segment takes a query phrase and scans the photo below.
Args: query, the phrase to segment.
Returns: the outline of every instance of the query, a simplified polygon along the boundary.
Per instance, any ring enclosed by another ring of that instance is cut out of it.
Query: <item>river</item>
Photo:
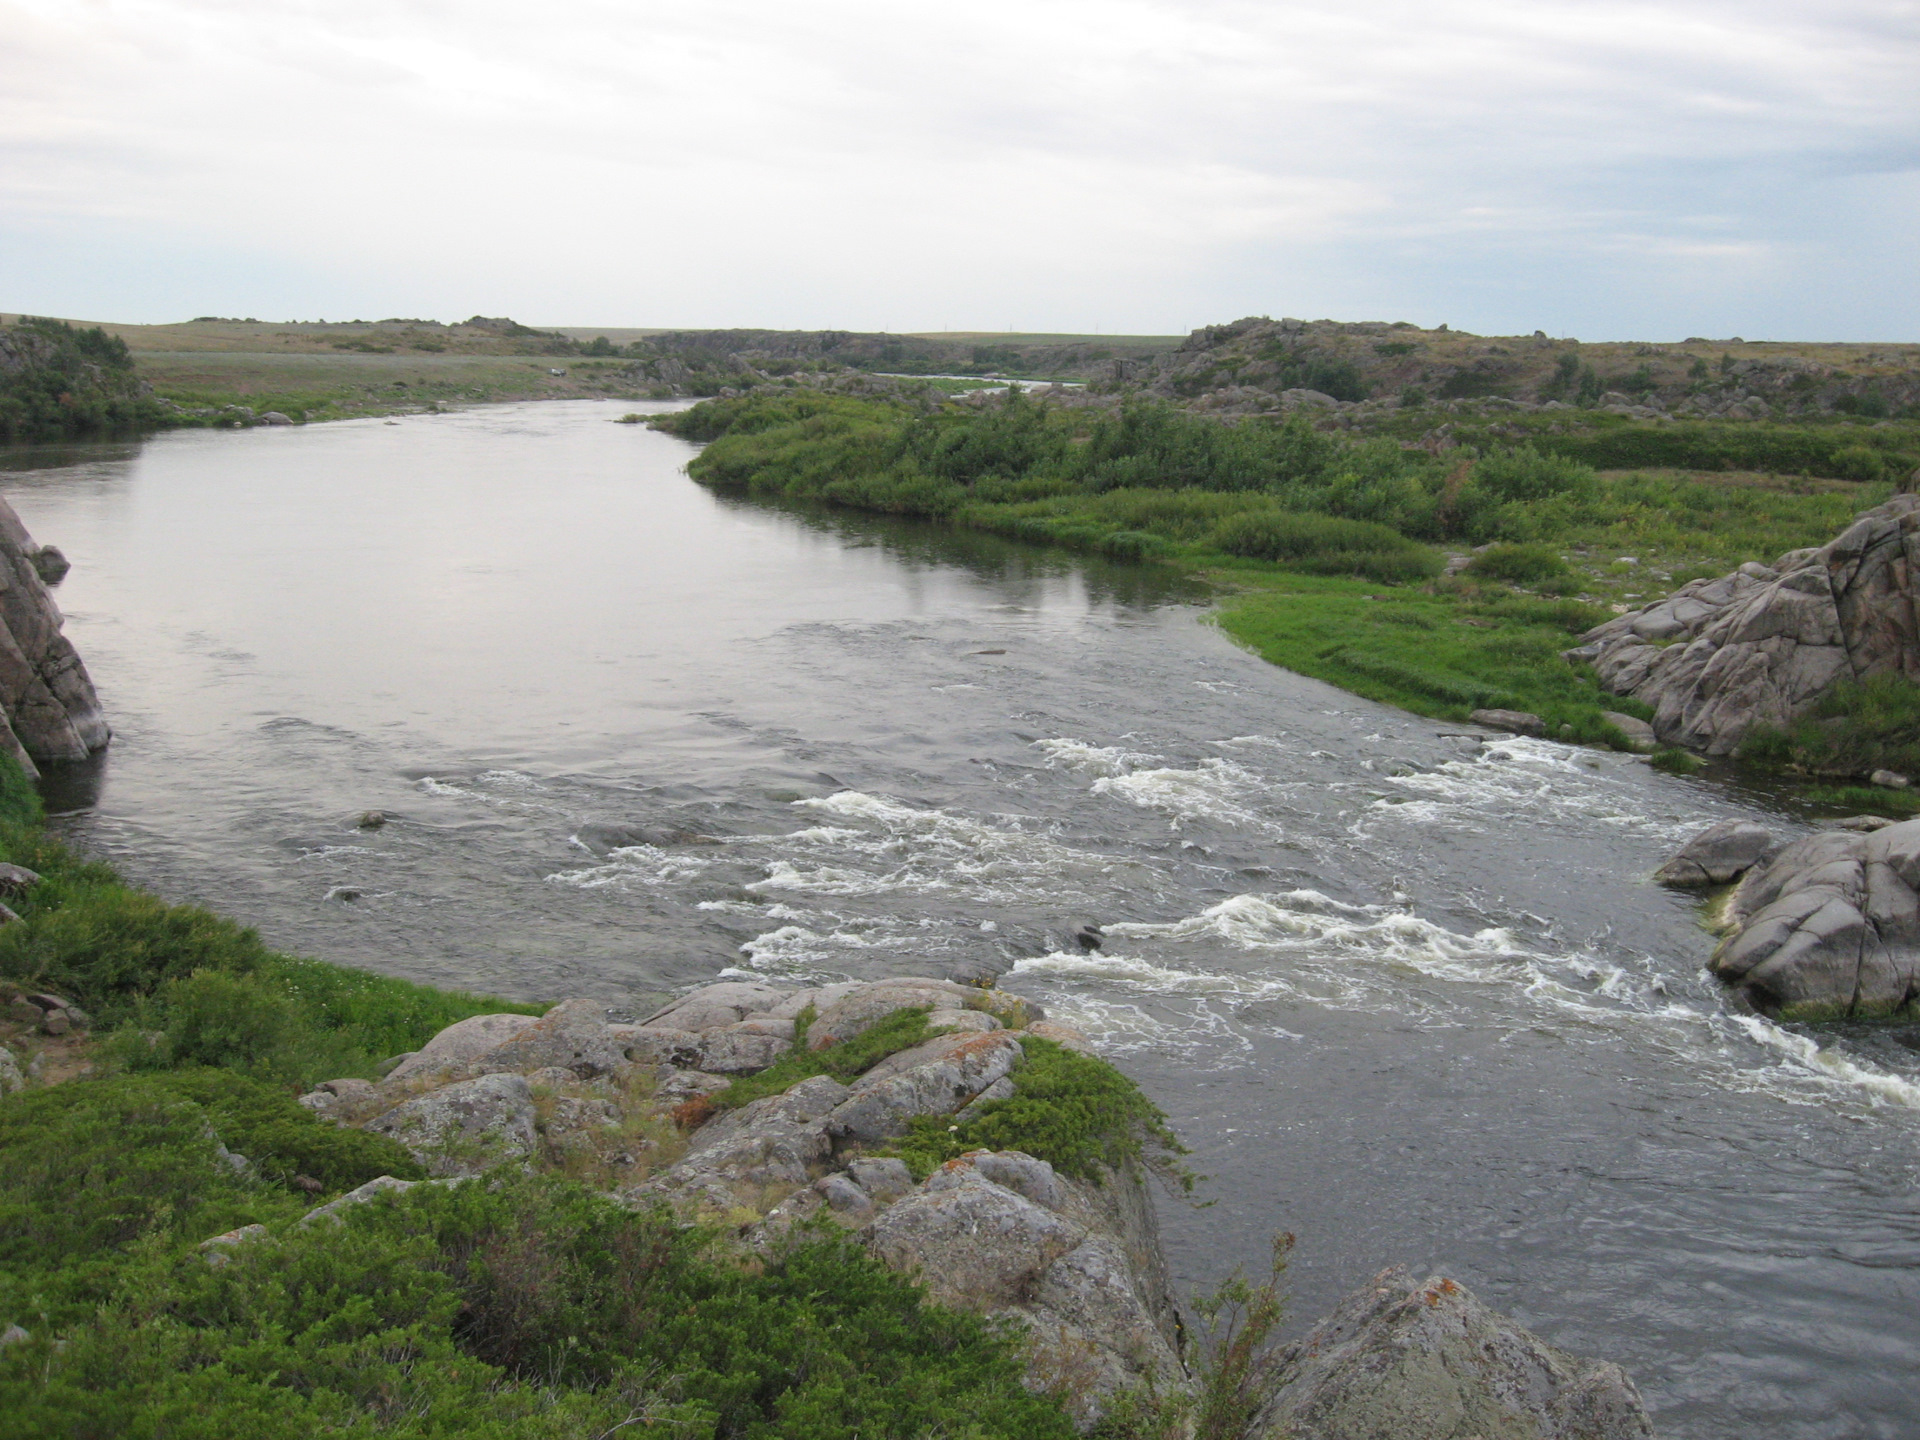
[[[1203,600],[1163,575],[915,525],[784,510],[712,496],[684,477],[688,444],[615,420],[634,403],[546,402],[413,417],[0,452],[0,481],[37,539],[62,546],[75,568],[57,594],[118,732],[106,759],[51,786],[62,829],[146,887],[244,919],[280,947],[432,982],[542,999],[586,993],[629,1011],[672,989],[734,973],[805,979],[1009,966],[1005,982],[1089,1033],[1170,1112],[1213,1205],[1162,1204],[1169,1256],[1187,1286],[1260,1264],[1276,1229],[1299,1237],[1288,1285],[1296,1328],[1391,1261],[1447,1272],[1559,1345],[1624,1363],[1645,1391],[1664,1437],[1819,1440],[1920,1435],[1920,1036],[1891,1030],[1789,1032],[1731,1009],[1701,967],[1711,947],[1690,903],[1645,878],[1694,829],[1736,815],[1798,831],[1760,801],[1614,756],[1518,738],[1485,744],[1263,664],[1210,628]],[[662,842],[606,850],[604,825],[647,826]],[[1106,927],[1107,951],[1084,956],[1067,937],[1088,920]],[[378,831],[354,825],[369,808],[396,817]]]

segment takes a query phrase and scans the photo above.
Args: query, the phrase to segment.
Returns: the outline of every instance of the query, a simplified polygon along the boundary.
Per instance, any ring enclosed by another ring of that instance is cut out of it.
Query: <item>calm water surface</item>
[[[1164,577],[916,527],[784,512],[710,496],[681,474],[690,446],[613,420],[632,406],[582,402],[0,454],[0,481],[32,530],[76,562],[58,595],[119,732],[103,765],[58,780],[67,828],[146,886],[246,919],[279,945],[396,974],[535,998],[589,993],[622,1007],[727,973],[811,980],[985,965],[1091,1034],[1170,1111],[1216,1204],[1162,1206],[1171,1257],[1190,1285],[1260,1261],[1275,1229],[1299,1235],[1291,1292],[1302,1324],[1389,1261],[1445,1269],[1559,1344],[1626,1364],[1670,1437],[1910,1437],[1920,1433],[1920,1058],[1911,1033],[1788,1032],[1730,1010],[1700,969],[1710,947],[1689,903],[1645,879],[1677,842],[1711,820],[1749,814],[1790,832],[1794,821],[1629,759],[1519,739],[1484,745],[1270,667],[1234,649]],[[1089,919],[1113,936],[1108,954],[1082,957],[1065,938]],[[372,807],[399,817],[379,832],[353,826]],[[623,824],[662,842],[613,845]]]

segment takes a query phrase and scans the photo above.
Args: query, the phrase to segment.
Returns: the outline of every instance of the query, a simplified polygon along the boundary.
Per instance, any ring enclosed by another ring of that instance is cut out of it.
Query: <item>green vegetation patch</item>
[[[16,326],[0,329],[0,441],[53,440],[148,427],[161,423],[163,411],[141,387],[127,343],[97,327],[80,329],[58,320],[23,317]]]
[[[750,1267],[729,1263],[700,1231],[677,1228],[665,1212],[638,1215],[567,1181],[501,1172],[484,1185],[426,1186],[349,1209],[341,1222],[300,1229],[277,1219],[270,1235],[229,1248],[226,1264],[211,1266],[190,1241],[197,1225],[245,1217],[245,1207],[199,1207],[192,1225],[150,1230],[124,1246],[93,1313],[68,1325],[17,1307],[5,1312],[38,1329],[32,1341],[0,1351],[0,1405],[10,1437],[236,1437],[330,1434],[542,1440],[629,1432],[766,1440],[934,1435],[1068,1437],[1074,1432],[1056,1403],[1023,1390],[1017,1341],[976,1317],[926,1306],[914,1284],[887,1271],[847,1237],[810,1235]],[[167,1134],[169,1152],[192,1150],[185,1134]]]
[[[1133,1081],[1104,1060],[1074,1051],[1039,1036],[1019,1035],[1025,1057],[1011,1074],[1016,1093],[1007,1099],[987,1102],[966,1120],[951,1124],[932,1117],[916,1117],[909,1132],[889,1151],[903,1159],[919,1179],[948,1161],[975,1149],[1016,1149],[1047,1161],[1063,1174],[1090,1180],[1133,1163],[1146,1163],[1190,1190],[1195,1179],[1176,1159],[1187,1152],[1166,1124],[1166,1118]]]
[[[1888,674],[1837,684],[1804,715],[1785,727],[1754,726],[1735,753],[1742,766],[1762,773],[1841,777],[1864,776],[1880,768],[1920,777],[1920,687],[1902,677]],[[1882,806],[1900,801],[1899,792],[1865,790],[1862,796],[1877,797]]]
[[[855,1037],[814,1050],[807,1048],[807,1035],[815,1014],[810,1003],[796,1019],[794,1045],[765,1070],[735,1079],[728,1088],[712,1098],[716,1109],[730,1109],[785,1091],[802,1080],[823,1074],[841,1082],[851,1081],[894,1053],[910,1048],[947,1031],[928,1029],[927,1016],[931,1007],[925,1005],[899,1008]]]

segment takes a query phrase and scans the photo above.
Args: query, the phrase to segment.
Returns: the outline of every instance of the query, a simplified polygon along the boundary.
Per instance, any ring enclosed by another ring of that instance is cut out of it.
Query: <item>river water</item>
[[[145,886],[246,919],[277,945],[405,976],[531,998],[589,994],[630,1010],[671,989],[735,973],[810,980],[986,966],[1098,1040],[1171,1114],[1213,1205],[1162,1205],[1170,1258],[1187,1285],[1260,1263],[1276,1229],[1296,1233],[1291,1315],[1302,1326],[1388,1262],[1446,1271],[1562,1346],[1626,1364],[1670,1437],[1910,1437],[1920,1432],[1920,1037],[1891,1031],[1789,1032],[1731,1010],[1701,968],[1711,946],[1689,903],[1646,875],[1695,828],[1738,814],[1797,830],[1754,798],[1654,773],[1637,760],[1516,738],[1486,745],[1263,664],[1209,628],[1203,601],[1161,575],[917,526],[779,510],[708,495],[681,473],[691,447],[616,419],[633,404],[565,403],[0,453],[0,481],[34,533],[76,562],[58,595],[118,731],[106,760],[52,786],[65,828]],[[1067,937],[1088,920],[1107,928],[1108,950],[1083,956]],[[397,817],[379,831],[354,826],[368,808]]]

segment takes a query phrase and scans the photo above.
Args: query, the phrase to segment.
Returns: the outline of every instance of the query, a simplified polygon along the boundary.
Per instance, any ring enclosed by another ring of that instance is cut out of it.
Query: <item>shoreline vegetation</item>
[[[960,404],[765,389],[653,418],[653,427],[705,445],[688,474],[716,490],[910,517],[1129,560],[1168,564],[1203,577],[1221,594],[1220,627],[1268,661],[1414,713],[1459,723],[1476,709],[1513,710],[1541,716],[1547,737],[1631,751],[1636,746],[1606,714],[1650,719],[1648,707],[1604,691],[1590,669],[1562,657],[1585,630],[1685,583],[1829,540],[1859,511],[1885,501],[1920,445],[1920,424],[1888,422],[1872,431],[1877,469],[1859,479],[1838,475],[1857,430],[1754,420],[1656,426],[1632,420],[1571,432],[1556,414],[1454,428],[1445,446],[1419,446],[1386,433],[1326,431],[1305,411],[1228,423],[1151,397],[1129,396],[1104,405],[1013,391]],[[1840,700],[1786,734],[1759,732],[1721,776],[1781,792],[1814,809],[1914,814],[1911,797],[1854,781],[1914,753],[1920,738],[1920,692],[1903,681],[1875,681],[1869,705]],[[1805,472],[1727,469],[1769,457],[1804,463]],[[1672,750],[1652,757],[1659,767],[1691,774],[1697,759]],[[1647,468],[1595,469],[1628,453],[1646,456]]]

